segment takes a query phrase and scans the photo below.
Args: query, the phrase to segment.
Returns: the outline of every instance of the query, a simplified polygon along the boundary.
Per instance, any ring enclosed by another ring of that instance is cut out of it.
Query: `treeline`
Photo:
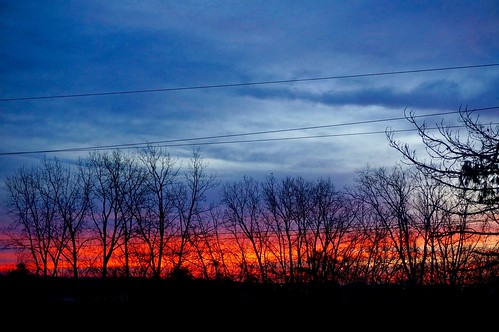
[[[103,278],[120,276],[160,279],[179,275],[209,280],[255,281],[261,283],[330,283],[342,285],[356,283],[374,284],[401,283],[413,285],[447,284],[451,285],[483,283],[492,280],[499,273],[498,252],[497,208],[488,201],[477,201],[473,192],[454,187],[416,167],[366,168],[357,170],[352,186],[338,190],[330,178],[278,177],[272,174],[261,180],[246,176],[238,180],[222,183],[208,173],[199,149],[194,149],[187,165],[183,165],[163,148],[151,145],[140,151],[130,153],[119,150],[104,152],[95,151],[80,159],[76,165],[66,165],[56,158],[46,158],[37,166],[21,168],[5,181],[12,223],[3,233],[7,236],[6,245],[17,250],[20,263],[36,276],[94,277]]]

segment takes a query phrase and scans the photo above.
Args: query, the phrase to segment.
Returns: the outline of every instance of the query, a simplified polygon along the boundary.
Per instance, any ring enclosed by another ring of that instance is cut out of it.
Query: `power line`
[[[303,78],[283,80],[261,81],[257,82],[233,83],[210,85],[191,86],[167,88],[136,90],[119,91],[73,94],[23,97],[1,98],[0,102],[31,100],[52,99],[71,98],[113,95],[134,94],[160,92],[167,92],[187,90],[195,90],[204,89],[223,88],[260,85],[279,84],[312,81],[317,81],[339,79],[368,77],[406,74],[441,71],[478,68],[499,66],[499,63],[493,63],[489,64],[485,64],[461,66],[432,68],[409,70],[370,73],[332,76],[307,78]]]
[[[371,123],[393,121],[406,119],[406,117],[389,118],[370,120],[327,125],[304,127],[276,130],[243,133],[201,137],[193,138],[177,139],[146,142],[108,145],[74,148],[43,150],[7,152],[0,153],[0,156],[19,155],[49,153],[95,151],[114,149],[128,149],[137,148],[147,145],[156,145],[159,147],[177,147],[224,144],[249,143],[260,142],[281,141],[305,139],[351,136],[381,134],[387,131],[355,132],[357,133],[330,134],[301,136],[290,137],[270,138],[225,141],[199,142],[201,140],[215,139],[236,137],[265,134],[298,131],[345,126]],[[458,113],[461,111],[452,111],[450,112],[444,112],[414,116],[414,118],[428,117]],[[470,110],[470,112],[491,110],[499,108],[499,106],[494,107],[480,108]],[[418,129],[414,128],[413,129],[397,130],[390,130],[394,133],[415,131]],[[463,124],[458,126],[447,126],[451,129],[464,127]],[[425,129],[429,130],[434,130],[439,128],[434,127]],[[191,143],[193,140],[198,142]]]

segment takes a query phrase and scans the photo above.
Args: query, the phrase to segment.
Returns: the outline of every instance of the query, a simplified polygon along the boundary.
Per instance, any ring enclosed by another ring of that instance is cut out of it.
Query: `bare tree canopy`
[[[7,203],[12,219],[0,240],[17,252],[20,265],[18,275],[34,270],[37,276],[72,276],[75,280],[81,277],[168,278],[184,281],[196,278],[283,284],[325,283],[329,285],[403,283],[410,285],[439,284],[456,285],[475,284],[495,280],[499,270],[499,220],[494,210],[476,213],[474,205],[461,190],[444,184],[445,176],[438,181],[413,167],[369,168],[358,170],[353,187],[338,192],[330,178],[310,180],[300,177],[270,175],[260,182],[249,177],[224,183],[217,198],[218,180],[208,173],[199,149],[195,149],[184,169],[164,150],[151,146],[138,153],[96,152],[81,159],[77,165],[65,166],[57,160],[44,160],[39,167],[22,168],[5,182],[8,198]],[[206,198],[213,194],[213,203]]]
[[[429,159],[421,158],[409,144],[394,140],[394,131],[388,129],[386,133],[390,146],[401,152],[405,161],[416,166],[422,173],[458,191],[477,207],[477,212],[496,211],[499,207],[499,163],[498,159],[499,145],[499,126],[497,122],[493,122],[486,124],[481,122],[478,115],[474,115],[474,110],[459,110],[459,121],[463,126],[445,125],[443,121],[437,126],[438,135],[429,134],[430,129],[425,122],[419,124],[413,111],[406,115],[407,120],[416,127],[418,133],[422,140]],[[464,127],[468,134],[463,139],[456,127]]]

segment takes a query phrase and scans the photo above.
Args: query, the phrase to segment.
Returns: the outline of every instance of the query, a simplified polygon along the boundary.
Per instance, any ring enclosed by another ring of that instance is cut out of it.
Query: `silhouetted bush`
[[[186,268],[180,267],[182,268],[176,268],[171,271],[168,275],[166,279],[168,280],[177,281],[190,281],[194,279],[194,278],[190,271]]]
[[[13,269],[9,270],[7,274],[10,278],[14,278],[19,279],[26,278],[31,275],[25,263],[22,262],[17,264],[15,269]]]

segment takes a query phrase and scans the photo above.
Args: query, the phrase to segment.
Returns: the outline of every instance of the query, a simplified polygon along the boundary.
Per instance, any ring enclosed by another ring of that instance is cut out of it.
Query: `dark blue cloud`
[[[377,1],[253,1],[247,2],[163,1],[113,2],[91,0],[63,2],[13,1],[0,3],[0,68],[0,98],[48,96],[217,85],[468,65],[499,62],[499,4],[494,1],[411,2]],[[444,73],[297,83],[109,95],[6,102],[0,102],[0,137],[3,151],[13,151],[118,144],[249,132],[348,122],[353,114],[362,114],[362,119],[403,116],[403,109],[457,110],[460,106],[483,107],[499,105],[499,75],[497,67]],[[272,142],[202,146],[210,158],[217,161],[217,169],[233,174],[253,169],[261,175],[281,168],[293,173],[322,174],[327,163],[344,178],[350,168],[366,164],[361,160],[352,163],[356,154],[371,161],[385,163],[396,159],[387,155],[384,136],[354,137],[340,139]],[[4,174],[23,161],[19,157],[16,162],[0,160]],[[352,131],[383,130],[388,123],[373,128],[355,127]],[[342,111],[346,105],[353,111],[348,114]],[[331,119],[331,106],[338,110]],[[190,151],[189,146],[175,151]],[[369,144],[372,151],[362,151]]]

